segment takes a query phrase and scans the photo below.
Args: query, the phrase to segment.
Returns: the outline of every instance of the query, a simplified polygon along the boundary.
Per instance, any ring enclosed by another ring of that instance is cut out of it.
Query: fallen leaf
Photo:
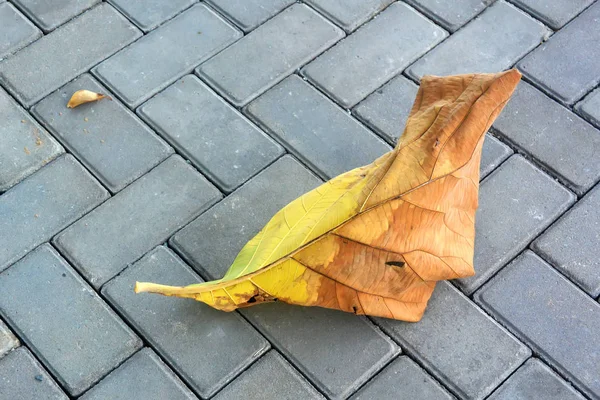
[[[105,95],[87,90],[77,90],[72,96],[69,101],[67,105],[68,108],[74,108],[79,106],[79,105],[100,100],[106,97]]]
[[[436,281],[472,276],[475,232],[475,214],[478,204],[479,166],[485,134],[510,97],[521,77],[517,69],[497,74],[477,74],[443,77],[427,76],[423,79],[404,131],[395,149],[368,165],[342,174],[290,203],[276,214],[257,235],[244,246],[223,278],[215,281],[178,287],[136,282],[135,291],[192,298],[224,311],[276,300],[298,305],[326,307],[361,314],[411,321],[420,321]]]

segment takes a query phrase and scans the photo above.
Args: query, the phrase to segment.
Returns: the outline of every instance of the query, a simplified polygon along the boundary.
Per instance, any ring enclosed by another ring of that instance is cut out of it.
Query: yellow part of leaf
[[[106,97],[105,95],[91,91],[87,90],[77,90],[72,96],[69,101],[67,105],[68,108],[74,108],[86,103],[97,101],[102,99]]]

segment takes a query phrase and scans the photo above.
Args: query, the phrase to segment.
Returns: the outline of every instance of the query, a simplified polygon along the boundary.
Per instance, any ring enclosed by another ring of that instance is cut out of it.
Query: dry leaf
[[[87,90],[77,90],[72,96],[69,101],[67,105],[68,108],[73,108],[77,107],[82,104],[97,101],[106,97],[105,95]]]
[[[183,287],[175,287],[146,283],[136,283],[136,292],[152,292],[172,296],[192,298],[224,311],[276,300],[298,305],[327,307],[344,311],[416,322],[421,318],[436,281],[472,276],[475,232],[474,218],[478,203],[479,165],[485,134],[510,97],[521,77],[517,69],[497,74],[477,74],[443,77],[427,76],[423,79],[404,131],[396,148],[369,165],[344,173],[290,203],[276,214],[258,234],[246,244],[222,279]]]

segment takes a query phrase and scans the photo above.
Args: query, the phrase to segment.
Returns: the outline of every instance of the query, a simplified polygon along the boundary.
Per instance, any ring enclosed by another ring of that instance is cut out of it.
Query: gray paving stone
[[[377,318],[378,324],[402,345],[405,350],[412,355],[431,373],[457,396],[466,399],[481,399],[486,396],[524,362],[531,354],[530,350],[483,312],[448,282],[440,282],[436,287],[423,318],[419,323],[413,323]]]
[[[353,400],[369,400],[373,399],[382,400],[395,400],[399,398],[414,400],[451,400],[454,398],[413,361],[409,357],[402,356],[395,360],[351,398]]]
[[[284,149],[218,96],[195,76],[189,74],[138,108],[138,113],[196,167],[223,191],[230,192],[271,163],[283,153]]]
[[[117,192],[138,178],[173,153],[173,149],[162,140],[130,111],[116,100],[104,99],[100,101],[80,106],[74,109],[66,109],[66,104],[75,90],[86,89],[105,94],[109,92],[89,75],[85,74],[44,99],[32,108],[32,112],[54,136],[58,138],[112,193]]]
[[[598,367],[600,363],[600,338],[597,334],[600,328],[600,305],[580,290],[533,253],[527,250],[521,257],[501,271],[498,275],[475,294],[475,299],[520,338],[526,342],[539,356],[556,369],[578,388],[590,397],[596,399],[600,399],[600,381],[598,377]]]
[[[435,0],[405,0],[410,4],[425,14],[446,29],[452,32],[457,30],[466,23],[483,11],[483,10],[495,0],[455,0],[451,2]]]
[[[289,359],[293,360],[294,365],[316,386],[330,399],[344,399],[368,380],[394,357],[400,350],[393,342],[365,318],[348,313],[316,307],[308,307],[294,306],[282,303],[273,303],[244,309],[242,313]]]
[[[41,31],[27,19],[9,3],[0,4],[0,59],[26,46],[38,38],[42,35]]]
[[[347,32],[350,33],[368,20],[391,4],[394,0],[307,0],[306,2],[315,8]]]
[[[196,2],[198,0],[171,0],[167,1],[157,0],[108,0],[111,4],[125,15],[146,33],[171,18],[172,18]]]
[[[344,107],[351,108],[390,79],[399,73],[412,62],[432,48],[447,36],[446,32],[403,3],[394,3],[375,18],[312,62],[303,69],[303,74],[326,92]]]
[[[513,150],[496,138],[487,133],[483,146],[480,167],[480,179],[483,180],[490,173],[509,157],[513,154]]]
[[[45,32],[49,32],[100,2],[100,0],[13,0],[14,4],[18,7]]]
[[[581,14],[570,23],[554,35],[545,43],[518,63],[518,67],[530,80],[550,95],[564,104],[571,105],[577,101],[600,82],[600,74],[598,68],[600,60],[600,29],[589,29],[595,27],[600,16],[600,3],[596,3]]]
[[[0,192],[5,191],[64,152],[62,146],[51,136],[25,111],[4,91],[0,88],[0,126],[0,163]]]
[[[600,261],[598,255],[600,240],[600,185],[586,196],[533,243],[532,248],[539,254],[567,276],[593,297],[600,296]]]
[[[600,127],[600,89],[596,89],[577,104],[575,108],[578,113],[597,127]]]
[[[498,389],[487,399],[492,400],[528,400],[532,399],[557,400],[584,400],[584,397],[579,394],[576,390],[540,361],[534,358],[530,359]]]
[[[108,4],[103,3],[85,13],[28,46],[13,56],[0,62],[0,82],[21,104],[28,107],[101,61],[140,36],[142,34],[128,20]]]
[[[120,192],[108,201],[60,233],[55,239],[55,243],[61,251],[92,285],[97,288],[154,247],[168,239],[172,234],[220,199],[220,193],[201,175],[190,166],[179,156],[171,156],[157,167]]]
[[[317,391],[277,352],[271,351],[260,359],[241,375],[221,391],[214,399],[217,400],[235,400],[251,397],[259,399],[295,400],[298,399],[324,399],[324,397]]]
[[[323,178],[330,178],[357,167],[368,164],[384,153],[390,150],[389,146],[323,95],[297,76],[292,75],[249,105],[245,110],[261,127],[278,140],[291,152],[308,165]]]
[[[236,106],[242,106],[285,78],[285,77],[332,45],[344,36],[344,32],[304,4],[294,4],[216,56],[201,65],[196,72],[222,95]]]
[[[84,215],[109,197],[108,192],[98,184],[84,168],[69,154],[56,160],[40,170],[7,192],[0,196],[0,244],[0,272],[39,245],[49,240],[57,233]]]
[[[418,90],[418,86],[403,76],[400,74],[382,87],[374,92],[361,102],[354,108],[353,113],[355,115],[368,126],[390,143],[395,145],[399,137],[404,130],[407,119],[416,97]]]
[[[243,35],[202,3],[189,9],[95,67],[91,72],[98,78],[128,106],[134,108],[187,73],[191,72],[195,66],[217,53]]]
[[[571,189],[579,195],[583,194],[600,180],[600,131],[595,128],[573,113],[555,102],[526,82],[521,82],[508,104],[493,125],[494,130],[539,161]]]
[[[128,400],[133,398],[148,400],[161,400],[165,399],[176,400],[191,400],[197,398],[150,348],[144,348],[134,355],[81,397],[78,399],[85,400]]]
[[[252,30],[287,7],[294,3],[294,0],[270,0],[266,2],[263,0],[205,0],[210,4],[225,15],[246,33]]]
[[[290,156],[284,156],[219,203],[175,234],[169,244],[204,276],[210,279],[221,278],[225,273],[245,243],[258,233],[273,215],[291,201],[322,183],[318,178]]]
[[[544,0],[510,0],[555,30],[562,28],[568,22],[587,7],[592,4],[595,0],[554,0],[550,1]]]
[[[87,284],[60,256],[50,245],[44,244],[0,274],[0,312],[33,351],[71,395],[76,396],[86,390],[139,349],[142,345],[141,340],[116,315]]]
[[[501,1],[497,1],[479,16],[453,35],[442,44],[434,49],[408,68],[407,73],[416,79],[420,79],[424,75],[447,75],[477,72],[488,73],[501,71],[511,66],[522,57],[541,43],[549,34],[548,29],[541,24],[513,6]]]
[[[269,349],[269,343],[236,313],[227,313],[216,310],[190,299],[169,298],[150,294],[135,294],[133,290],[135,281],[148,281],[174,285],[187,285],[201,281],[193,271],[165,247],[159,246],[107,284],[102,291],[108,300],[141,334],[194,391],[204,398],[209,398]]]
[[[20,345],[19,341],[1,319],[0,322],[0,359],[7,353]]]
[[[14,400],[68,400],[68,398],[50,376],[30,353],[26,348],[21,347],[0,360],[0,398]]]
[[[568,208],[577,199],[574,195],[520,156],[513,156],[484,180],[479,193],[479,207],[476,217],[476,242],[474,260],[476,276],[457,280],[457,284],[465,293],[470,294],[519,253],[536,237]]]

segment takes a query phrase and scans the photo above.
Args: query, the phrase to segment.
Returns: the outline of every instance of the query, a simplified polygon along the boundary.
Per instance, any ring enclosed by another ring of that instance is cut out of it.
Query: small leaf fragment
[[[86,103],[97,101],[102,99],[106,97],[105,95],[87,90],[77,90],[72,96],[67,104],[67,108],[74,108]]]

